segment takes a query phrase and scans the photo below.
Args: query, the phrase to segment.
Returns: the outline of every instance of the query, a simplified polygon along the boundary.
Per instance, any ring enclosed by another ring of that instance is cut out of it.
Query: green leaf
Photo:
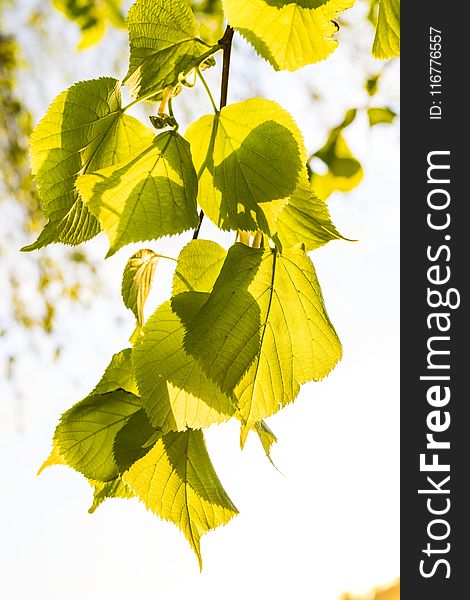
[[[312,156],[320,159],[326,165],[328,169],[326,173],[318,173],[313,170],[311,172],[311,180],[312,188],[319,197],[325,200],[332,192],[337,191],[347,192],[355,188],[362,181],[363,175],[363,170],[360,162],[352,154],[343,136],[343,130],[353,122],[357,113],[357,109],[351,109],[346,112],[344,120],[336,127],[332,129],[325,145]]]
[[[206,427],[213,423],[218,423],[228,420],[235,412],[233,403],[216,385],[205,376],[195,359],[187,354],[183,347],[185,328],[177,314],[173,311],[170,302],[164,302],[149,319],[143,329],[138,342],[134,345],[133,356],[136,377],[144,408],[154,426],[165,432],[172,431],[182,431],[189,427],[195,429]],[[192,295],[191,301],[194,302],[194,292],[186,292],[183,296]],[[205,301],[207,295],[203,294],[201,299]]]
[[[216,382],[225,393],[233,393],[238,401],[240,417],[247,430],[256,422],[276,412],[296,397],[300,384],[310,380],[320,380],[332,370],[341,356],[341,345],[327,314],[313,265],[303,249],[297,248],[281,253],[272,249],[256,249],[237,242],[229,251],[226,260],[209,298],[195,318],[186,324],[185,349],[196,359],[210,379]]]
[[[121,107],[120,85],[117,80],[110,78],[102,78],[78,83],[62,93],[53,101],[46,114],[34,130],[31,139],[31,152],[32,170],[37,182],[43,211],[48,221],[37,241],[23,250],[34,250],[54,242],[75,245],[94,237],[100,230],[98,222],[83,204],[75,188],[75,183],[77,176],[121,161],[150,139],[151,131],[134,118],[123,114]]]
[[[114,443],[114,459],[120,473],[124,472],[128,469],[138,460],[147,454],[153,444],[162,434],[151,425],[145,411],[141,409],[133,415],[117,434]],[[152,444],[148,444],[149,440],[152,440]]]
[[[179,75],[188,71],[198,63],[200,58],[211,47],[198,38],[198,27],[194,16],[186,0],[137,0],[129,12],[127,22],[130,38],[130,62],[128,72],[122,84],[130,86],[131,95],[137,99],[152,96],[166,87],[177,83]]]
[[[190,126],[186,135],[191,144],[191,151],[199,179],[199,190],[198,201],[205,214],[221,229],[261,230],[270,235],[277,216],[294,190],[301,171],[306,161],[306,154],[302,136],[291,116],[275,102],[259,98],[254,98],[224,107],[218,115],[205,115]]]
[[[337,28],[334,21],[340,13],[354,4],[355,0],[223,0],[224,11],[230,25],[236,29],[254,46],[255,50],[277,70],[285,70],[294,71],[306,65],[323,60],[333,52],[337,46],[337,42],[334,38]]]
[[[135,495],[129,487],[124,484],[119,477],[108,482],[90,481],[90,483],[94,489],[93,502],[88,511],[91,515],[107,498],[114,498],[129,499],[135,497]]]
[[[371,127],[378,124],[391,124],[397,116],[395,112],[389,108],[385,107],[372,107],[367,109],[367,113],[369,121]]]
[[[77,180],[77,186],[87,206],[96,217],[107,235],[110,243],[109,256],[125,245],[134,242],[153,240],[164,236],[182,232],[198,225],[198,218],[196,201],[197,191],[197,179],[189,150],[189,145],[176,131],[167,131],[155,137],[150,144],[123,162],[82,177]]]
[[[264,450],[267,457],[273,465],[270,453],[271,453],[271,448],[273,444],[278,442],[278,438],[276,436],[264,421],[259,421],[254,424],[254,429],[256,432]]]
[[[159,257],[156,253],[148,249],[142,249],[133,255],[128,261],[124,270],[121,289],[122,296],[125,306],[133,312],[139,325],[143,325],[144,321],[144,306],[151,288],[153,276]]]
[[[180,253],[173,279],[173,296],[186,292],[210,292],[219,274],[227,254],[227,251],[215,242],[207,240],[197,239],[187,244]]]
[[[311,251],[335,239],[345,239],[337,230],[332,221],[325,201],[320,198],[312,191],[306,170],[302,174],[299,182],[287,205],[279,215],[276,222],[276,232],[274,239],[281,250],[290,248],[303,242],[307,251]]]
[[[116,478],[119,473],[113,457],[113,445],[116,434],[126,423],[131,416],[141,409],[142,405],[138,397],[123,390],[116,390],[105,394],[91,395],[75,405],[63,415],[56,429],[54,436],[54,443],[69,466],[82,473],[86,478],[106,482]]]
[[[132,350],[128,348],[114,355],[111,361],[101,379],[92,391],[91,395],[106,394],[121,389],[137,396],[139,395],[135,381],[132,363]]]
[[[375,58],[382,59],[391,59],[399,56],[400,52],[400,0],[379,0],[379,11],[376,32],[373,44],[372,54]]]
[[[159,440],[151,450],[122,476],[123,480],[150,510],[162,518],[172,522],[182,530],[198,558],[201,569],[200,537],[208,531],[226,523],[238,512],[223,488],[212,465],[205,444],[202,432],[189,430],[181,433],[169,433]]]

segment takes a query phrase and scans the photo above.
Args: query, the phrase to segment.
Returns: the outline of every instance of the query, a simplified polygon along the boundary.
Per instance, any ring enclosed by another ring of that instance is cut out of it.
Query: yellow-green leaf
[[[335,21],[340,13],[352,6],[356,0],[223,0],[224,11],[230,25],[236,29],[253,45],[257,52],[277,70],[285,70],[294,71],[306,65],[323,60],[333,52],[338,45],[334,35],[337,31]]]
[[[198,225],[198,218],[196,201],[197,191],[197,179],[189,150],[189,145],[176,131],[167,131],[155,137],[150,144],[123,162],[82,177],[77,180],[77,186],[86,205],[99,221],[110,242],[109,256],[128,243],[152,240],[164,236],[182,232]]]
[[[200,539],[202,535],[212,529],[225,524],[238,512],[223,488],[212,465],[205,444],[202,432],[189,430],[181,433],[170,433],[161,438],[147,454],[122,475],[122,479],[145,504],[149,509],[162,518],[172,522],[182,530],[198,558],[201,569],[202,561],[200,547]]]
[[[303,243],[307,251],[311,251],[335,239],[344,239],[333,224],[325,201],[321,199],[312,191],[305,169],[293,194],[289,199],[288,203],[279,215],[276,222],[276,233],[273,237],[280,249],[287,249],[299,244]]]
[[[164,302],[148,320],[133,350],[133,360],[135,367],[135,373],[143,404],[152,424],[163,431],[181,431],[190,428],[197,429],[228,420],[235,412],[234,403],[203,372],[193,357],[187,354],[183,346],[185,328],[177,314],[173,311],[170,302]],[[191,293],[194,297],[194,292],[186,292],[184,297]],[[203,294],[203,301],[207,298]]]
[[[390,59],[400,56],[400,0],[379,0],[379,9],[376,32],[373,44],[372,54],[375,58],[382,59]]]
[[[75,245],[94,237],[100,230],[98,222],[84,205],[75,188],[76,177],[84,173],[94,171],[123,160],[143,144],[148,143],[152,136],[151,130],[132,117],[124,114],[121,107],[120,85],[117,80],[110,78],[101,78],[78,83],[62,93],[53,101],[46,114],[34,130],[31,139],[31,150],[32,170],[38,185],[42,209],[48,221],[37,241],[22,250],[33,250],[55,242]]]
[[[237,243],[230,249],[220,274],[208,299],[194,318],[186,324],[185,349],[196,359],[210,379],[216,382],[222,390],[237,397],[240,419],[248,430],[256,422],[276,412],[296,397],[301,383],[311,380],[320,380],[331,371],[341,356],[341,345],[327,314],[313,265],[303,249],[297,248],[281,253],[272,249],[256,249]]]
[[[135,497],[135,494],[131,491],[129,487],[124,484],[119,477],[108,482],[90,481],[90,485],[94,488],[93,502],[88,511],[91,515],[106,499],[113,498],[127,499]]]
[[[275,220],[294,190],[306,160],[306,153],[301,133],[290,115],[275,102],[259,98],[255,98],[227,106],[217,115],[206,115],[191,125],[185,134],[191,145],[191,151],[199,180],[198,202],[206,215],[221,229],[262,230],[269,235],[273,229]]]
[[[130,87],[131,94],[136,98],[150,97],[170,85],[175,85],[178,81],[178,76],[197,64],[198,59],[211,47],[198,38],[198,27],[194,16],[186,0],[137,0],[129,12],[127,22],[130,38],[130,63],[128,72],[122,83]]]

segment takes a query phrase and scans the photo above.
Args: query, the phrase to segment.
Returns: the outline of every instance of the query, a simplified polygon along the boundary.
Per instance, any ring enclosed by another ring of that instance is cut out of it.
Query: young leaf
[[[167,131],[156,136],[149,145],[123,162],[88,175],[81,176],[77,181],[77,186],[87,206],[99,221],[110,242],[109,256],[128,243],[152,240],[164,236],[182,232],[197,225],[198,219],[196,200],[197,192],[197,179],[189,150],[189,145],[176,131]]]
[[[379,0],[379,11],[376,32],[373,44],[372,54],[375,58],[382,59],[391,59],[399,56],[400,52],[400,0]]]
[[[126,307],[132,310],[140,327],[144,322],[144,315],[143,311],[146,300],[150,291],[155,268],[159,258],[157,254],[151,250],[147,249],[142,249],[133,255],[129,260],[124,270],[121,290],[123,301]]]
[[[190,428],[197,429],[228,420],[236,412],[233,403],[217,386],[214,382],[207,378],[193,357],[189,356],[183,348],[184,327],[180,319],[172,308],[170,302],[164,302],[149,319],[143,329],[138,342],[134,345],[133,358],[137,382],[141,393],[144,408],[154,426],[165,432],[172,431],[181,431]],[[195,292],[186,292],[183,296],[191,295],[194,297]],[[202,294],[204,302],[207,295]]]
[[[75,181],[78,175],[96,170],[122,160],[153,137],[151,131],[134,118],[122,113],[119,82],[111,78],[101,78],[78,83],[62,93],[53,101],[46,114],[34,130],[31,139],[31,150],[32,170],[38,185],[42,209],[48,221],[36,242],[22,250],[33,250],[55,242],[75,245],[94,237],[100,230],[98,222],[83,204],[75,188]]]
[[[54,443],[69,466],[80,472],[89,479],[104,481],[109,481],[117,477],[118,470],[113,457],[113,445],[116,434],[126,423],[131,416],[141,409],[142,405],[138,397],[123,390],[116,390],[107,394],[91,395],[75,405],[63,415],[56,429],[54,436]]]
[[[299,244],[304,243],[306,251],[311,251],[335,239],[344,239],[332,223],[326,203],[312,191],[305,169],[293,194],[289,199],[288,203],[279,215],[276,222],[276,232],[274,239],[280,250],[287,249]]]
[[[273,444],[278,442],[278,438],[276,436],[264,421],[259,421],[254,424],[254,429],[258,436],[267,457],[273,465],[270,453],[271,453],[271,448]]]
[[[367,113],[369,121],[371,127],[378,124],[391,124],[394,120],[397,115],[394,111],[389,108],[385,107],[372,107],[367,109]]]
[[[178,76],[197,64],[199,58],[211,47],[198,38],[198,27],[194,16],[186,0],[137,0],[130,10],[127,21],[130,38],[130,63],[128,72],[122,84],[130,86],[130,92],[136,99],[155,94],[170,85],[175,85],[178,81]]]
[[[227,393],[233,392],[238,401],[241,420],[248,430],[256,422],[272,414],[294,399],[298,392],[300,384],[310,380],[320,380],[330,372],[341,356],[341,345],[327,314],[314,268],[304,250],[297,248],[281,253],[271,249],[254,249],[237,242],[229,251],[223,267],[208,300],[194,318],[186,326],[185,348],[199,363],[207,375]]]
[[[306,161],[306,154],[302,136],[291,116],[275,102],[259,98],[255,98],[227,106],[218,115],[205,115],[190,126],[186,134],[199,178],[199,190],[198,201],[205,214],[221,229],[261,230],[270,235],[277,216],[294,190],[301,171]]]
[[[339,191],[346,192],[352,190],[362,181],[363,175],[363,170],[361,164],[352,154],[343,136],[343,130],[353,122],[357,113],[357,109],[351,109],[346,112],[343,122],[336,127],[332,129],[324,146],[316,152],[313,156],[319,158],[328,168],[328,172],[320,174],[314,171],[311,172],[311,183],[313,189],[318,196],[324,200],[334,191]]]
[[[129,487],[124,484],[119,477],[108,482],[90,481],[90,483],[94,489],[93,502],[88,511],[91,515],[107,498],[116,498],[127,499],[135,497],[135,494],[131,491]]]
[[[163,519],[171,521],[182,530],[198,558],[201,569],[202,559],[200,549],[200,537],[208,531],[226,523],[238,512],[223,488],[212,465],[205,444],[202,432],[189,430],[181,433],[169,433],[156,442],[155,446],[141,459],[122,475],[122,479],[145,504],[152,511]]]
[[[230,25],[236,29],[254,46],[255,50],[277,70],[285,70],[294,71],[306,65],[323,60],[336,49],[337,42],[333,37],[337,30],[334,21],[340,13],[352,6],[356,0],[223,0],[224,11]]]

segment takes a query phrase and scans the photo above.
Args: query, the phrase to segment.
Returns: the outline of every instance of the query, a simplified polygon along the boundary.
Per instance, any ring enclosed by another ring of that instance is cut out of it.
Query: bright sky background
[[[362,116],[346,133],[349,144],[363,164],[367,177],[353,193],[331,197],[330,209],[338,229],[356,243],[334,242],[311,254],[324,294],[327,308],[344,346],[344,358],[324,382],[305,385],[295,403],[267,421],[279,439],[272,456],[281,474],[268,463],[256,439],[250,437],[243,453],[238,449],[239,429],[233,424],[212,427],[207,434],[208,447],[219,477],[241,514],[202,540],[204,571],[200,575],[197,562],[181,531],[146,511],[137,500],[110,500],[91,516],[87,512],[93,494],[82,476],[64,467],[53,467],[37,478],[35,473],[50,450],[50,440],[60,413],[85,396],[100,377],[112,354],[125,347],[133,328],[132,316],[120,303],[120,273],[134,246],[125,248],[103,265],[106,293],[96,299],[92,311],[76,306],[59,309],[58,326],[65,353],[58,364],[51,362],[52,344],[45,340],[42,353],[20,362],[14,389],[6,382],[0,382],[0,517],[0,597],[9,600],[86,600],[170,599],[231,600],[265,598],[272,600],[337,600],[342,592],[365,593],[375,585],[392,582],[399,574],[399,266],[398,128],[381,126],[370,129]],[[257,62],[257,92],[278,101],[295,116],[311,149],[321,146],[328,128],[341,121],[344,109],[366,103],[361,86],[364,70],[381,67],[374,60],[354,70],[349,41],[354,32],[344,31],[345,44],[327,61],[294,74],[276,74],[262,61]],[[106,47],[106,40],[71,68],[72,79],[65,82],[53,74],[47,84],[46,102],[73,81],[103,73],[98,56]],[[248,47],[238,42],[234,54],[231,100],[242,99],[244,87],[236,83],[246,77]],[[147,314],[169,295],[172,264],[159,264]],[[190,235],[147,245],[175,257]],[[398,98],[398,67],[389,67],[382,97]],[[315,105],[304,91],[307,81],[328,98],[328,104]],[[105,254],[107,242],[102,235],[89,245],[91,254],[99,261]],[[26,350],[33,340],[18,333],[17,351]],[[200,237],[213,237],[215,229],[206,223]],[[18,269],[25,268],[29,255],[17,255]],[[210,109],[205,100],[196,99],[196,108]],[[233,235],[215,238],[229,246]],[[75,44],[75,30],[69,27],[71,49]],[[361,45],[371,44],[371,32],[367,31]],[[77,59],[70,48],[70,61]]]

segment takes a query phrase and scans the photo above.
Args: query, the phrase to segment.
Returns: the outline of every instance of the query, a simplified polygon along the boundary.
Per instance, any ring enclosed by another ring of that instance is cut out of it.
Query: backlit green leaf
[[[75,188],[76,176],[108,166],[122,160],[151,138],[151,131],[134,118],[123,114],[121,107],[120,85],[117,80],[110,78],[101,78],[78,83],[59,95],[53,102],[33,133],[31,139],[31,151],[32,169],[38,185],[42,209],[49,221],[35,243],[23,249],[33,250],[54,242],[76,245],[95,236],[100,230],[98,222],[83,204]]]
[[[106,369],[100,381],[92,391],[92,395],[104,394],[121,389],[137,396],[139,395],[135,381],[132,363],[132,350],[128,348],[114,355],[110,363]]]
[[[178,82],[178,76],[193,67],[210,46],[198,38],[198,27],[193,14],[186,0],[137,0],[129,12],[127,22],[130,38],[130,61],[129,70],[123,82],[130,87],[131,94],[136,98],[148,97]]]
[[[138,411],[142,406],[139,398],[123,390],[117,390],[105,394],[91,395],[75,405],[63,415],[54,435],[54,443],[58,448],[66,463],[90,479],[102,481],[109,481],[117,477],[118,470],[113,457],[113,445],[116,434],[126,423],[130,417]]]
[[[326,203],[312,191],[306,171],[304,171],[293,194],[289,199],[288,203],[278,217],[276,223],[276,234],[274,238],[281,250],[290,248],[303,242],[307,251],[311,251],[335,239],[344,239],[332,223]]]
[[[277,216],[294,190],[306,159],[306,154],[302,136],[291,116],[275,102],[259,98],[255,98],[227,106],[217,116],[209,115],[204,116],[190,126],[186,134],[191,146],[191,151],[199,180],[199,190],[198,201],[205,214],[221,229],[261,230],[269,234],[273,228]]]
[[[171,521],[182,530],[196,554],[202,568],[202,561],[200,549],[200,537],[208,531],[226,523],[238,512],[223,488],[211,463],[205,444],[202,432],[189,430],[185,432],[167,434],[156,442],[155,446],[141,459],[122,475],[122,479],[145,504],[152,511],[163,519]]]
[[[208,240],[196,239],[187,244],[180,253],[173,279],[173,296],[186,292],[210,292],[219,274],[227,254],[227,251],[215,242]]]
[[[379,11],[376,32],[373,44],[372,54],[375,58],[382,59],[391,59],[399,56],[400,52],[400,0],[379,0]]]
[[[232,401],[205,375],[193,357],[187,354],[183,347],[185,328],[169,302],[164,302],[149,319],[143,329],[138,342],[134,345],[133,358],[137,382],[142,396],[143,405],[153,425],[165,432],[173,430],[180,431],[190,428],[197,429],[225,421],[235,413]],[[194,297],[195,292],[183,294],[184,297],[190,294]],[[205,301],[207,295],[203,294],[202,300]]]
[[[108,482],[90,481],[90,483],[94,488],[93,502],[88,511],[91,515],[106,499],[115,498],[127,499],[135,497],[135,494],[131,491],[129,487],[124,484],[119,477]]]
[[[200,364],[208,376],[218,384],[223,391],[234,394],[238,401],[240,417],[248,430],[254,423],[276,412],[296,397],[300,384],[310,380],[320,380],[328,374],[341,357],[341,345],[327,314],[313,265],[303,249],[297,248],[281,253],[272,249],[254,249],[237,242],[229,251],[223,267],[208,300],[194,318],[186,326],[185,348]]]
[[[145,249],[140,250],[129,259],[124,270],[121,291],[125,306],[133,312],[139,325],[143,325],[144,321],[144,313],[143,311],[146,300],[150,291],[155,268],[159,258],[157,254],[151,250]]]
[[[323,60],[334,51],[337,45],[334,34],[338,31],[334,21],[340,13],[354,4],[355,0],[223,0],[224,11],[230,25],[239,31],[254,47],[261,56],[270,62],[275,69],[293,71],[306,65]]]
[[[271,453],[271,448],[274,443],[277,443],[278,439],[264,421],[260,421],[255,423],[253,428],[256,432],[264,450],[267,457],[272,464]]]
[[[128,469],[138,460],[147,454],[153,444],[162,434],[151,425],[145,411],[142,409],[130,417],[128,421],[116,435],[114,443],[114,459],[120,473],[124,472]],[[148,442],[152,439],[152,443]]]
[[[198,219],[196,202],[197,190],[197,179],[189,150],[189,145],[176,131],[167,131],[155,137],[151,143],[123,162],[82,177],[77,180],[77,186],[86,205],[99,221],[110,242],[109,256],[128,243],[156,239],[166,235],[180,233],[197,225]]]

